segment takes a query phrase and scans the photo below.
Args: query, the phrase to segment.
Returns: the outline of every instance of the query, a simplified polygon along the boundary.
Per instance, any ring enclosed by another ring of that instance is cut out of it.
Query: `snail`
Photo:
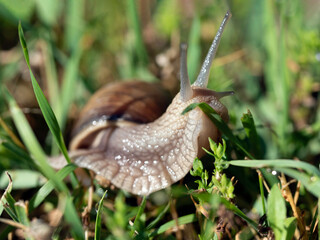
[[[174,98],[171,103],[163,114],[151,114],[151,110],[164,111],[168,102],[162,98],[164,92],[157,86],[142,82],[129,82],[108,85],[94,94],[83,110],[74,131],[74,136],[70,144],[69,155],[73,162],[80,167],[92,170],[95,174],[108,180],[117,187],[137,195],[148,195],[153,192],[167,187],[181,179],[188,173],[192,166],[195,158],[205,155],[202,147],[208,146],[208,136],[218,143],[222,135],[217,128],[201,110],[196,108],[184,115],[181,114],[186,107],[192,103],[206,102],[221,116],[224,121],[228,121],[228,109],[218,100],[222,97],[233,94],[233,92],[217,92],[207,89],[208,80],[211,64],[215,56],[224,28],[231,14],[227,12],[214,39],[195,82],[191,86],[187,71],[187,44],[181,44],[180,51],[180,91]],[[51,158],[51,165],[58,169],[67,164],[63,156]]]

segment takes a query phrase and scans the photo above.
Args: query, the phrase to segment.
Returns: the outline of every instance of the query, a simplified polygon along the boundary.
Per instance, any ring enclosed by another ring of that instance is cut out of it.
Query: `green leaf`
[[[265,198],[264,194],[263,181],[263,177],[261,175],[260,171],[258,171],[259,185],[260,192],[261,198],[262,207],[263,211],[263,215],[266,215]]]
[[[291,217],[286,219],[285,219],[284,223],[284,227],[286,231],[286,232],[283,237],[283,240],[291,240],[293,237],[296,227],[296,219],[295,217]]]
[[[97,214],[96,218],[95,229],[95,234],[94,239],[96,240],[100,239],[101,225],[101,216],[103,208],[103,202],[107,193],[107,190],[106,190],[103,195],[99,202]]]
[[[42,186],[45,182],[46,181],[42,174],[37,171],[22,169],[17,169],[15,170],[9,170],[11,176],[14,183],[13,185],[13,189],[22,189],[33,188],[37,187]],[[3,174],[0,177],[0,188],[4,188],[4,186],[8,185],[8,179],[5,173],[1,173]]]
[[[204,180],[205,184],[207,184],[207,180],[209,179],[209,175],[207,170],[205,170],[202,174],[201,178]]]
[[[46,184],[41,187],[38,192],[34,195],[30,201],[29,205],[30,211],[40,205],[49,194],[53,191],[54,187],[54,182],[51,180],[49,180]],[[59,170],[56,174],[56,177],[59,179],[63,179],[67,176],[78,167],[74,164],[68,164],[63,168]]]
[[[165,208],[158,214],[157,213],[157,217],[145,228],[148,230],[152,229],[164,216],[169,209],[170,205],[170,201],[169,201]]]
[[[50,26],[56,24],[59,18],[60,12],[61,14],[62,2],[53,0],[38,0],[36,1],[37,5],[37,11],[38,15],[44,23]]]
[[[29,226],[30,224],[30,222],[28,218],[28,209],[26,204],[22,201],[19,201],[15,203],[15,210],[16,210],[19,222],[26,226]]]
[[[19,220],[16,210],[15,206],[16,202],[10,193],[12,189],[12,179],[9,173],[7,171],[6,173],[9,179],[9,183],[5,191],[0,200],[0,216],[2,213],[4,209],[10,217],[15,221],[18,222]]]
[[[33,88],[37,100],[40,108],[42,112],[48,126],[51,132],[55,138],[61,150],[65,156],[69,164],[71,162],[68,156],[61,131],[56,118],[50,106],[33,74],[30,66],[28,50],[24,36],[23,30],[20,22],[19,27],[19,36],[25,59],[27,63],[29,70]]]
[[[66,221],[70,224],[71,228],[70,229],[72,234],[75,239],[85,239],[84,233],[81,222],[72,201],[73,201],[73,198],[60,195],[60,199],[61,197],[62,201],[65,201],[65,205],[64,214]]]
[[[4,209],[8,206],[14,209],[14,206],[15,202],[10,193],[11,193],[12,189],[12,179],[9,173],[7,171],[6,174],[9,180],[8,185],[5,191],[1,197],[0,200],[0,217]]]
[[[7,227],[3,228],[0,234],[0,239],[8,239],[8,235],[11,234],[9,233],[15,231],[15,228],[12,226],[8,225]]]
[[[178,29],[179,24],[180,16],[179,6],[176,1],[166,0],[162,0],[164,1],[160,1],[157,5],[156,11],[153,18],[153,21],[155,25],[156,31],[160,34],[170,36],[175,29]]]
[[[319,211],[320,205],[320,197],[318,200],[318,206],[312,218],[312,221],[310,225],[310,228],[313,232],[313,230],[320,219]],[[318,226],[318,230],[320,231],[320,229]]]
[[[80,44],[79,43],[83,34],[85,23],[83,15],[84,15],[85,7],[84,0],[67,0],[66,3],[65,12],[66,10],[65,19],[65,25],[64,23],[65,28],[63,36],[64,36],[64,44],[67,49],[69,52],[73,52],[80,48]]]
[[[3,142],[2,145],[3,146],[9,151],[22,161],[26,163],[29,166],[33,168],[35,167],[34,163],[33,163],[32,159],[26,151],[27,150],[25,150],[18,146],[14,143],[10,141],[5,141],[7,142]]]
[[[241,143],[232,132],[230,128],[228,126],[222,119],[220,115],[211,107],[206,103],[193,103],[183,110],[182,114],[185,114],[190,111],[198,107],[206,114],[215,125],[222,133],[242,150],[249,158],[254,159],[254,157],[243,147]]]
[[[229,164],[235,166],[247,167],[260,168],[264,168],[271,167],[280,172],[282,172],[289,176],[294,178],[300,181],[306,188],[309,191],[316,196],[320,198],[320,171],[314,166],[310,164],[305,162],[285,159],[276,159],[274,160],[236,160],[228,161]],[[301,169],[305,171],[305,172],[298,171],[291,168]]]
[[[315,176],[320,176],[320,171],[314,166],[308,163],[300,161],[297,161],[289,159],[276,159],[272,160],[236,160],[228,161],[229,164],[235,166],[247,167],[262,168],[271,167],[275,167],[282,168],[280,167],[295,168],[304,170],[310,174],[317,175]]]
[[[161,226],[156,230],[150,234],[149,233],[149,237],[153,237],[162,233],[163,233],[168,230],[172,228],[177,226],[177,221],[179,226],[190,223],[195,222],[197,219],[195,214],[190,214],[182,217],[180,217],[176,220],[172,220],[166,223]]]
[[[193,165],[193,169],[190,170],[190,174],[193,176],[197,176],[201,177],[203,169],[203,165],[200,159],[198,158],[197,157],[194,161]]]
[[[124,229],[127,227],[126,216],[126,208],[125,199],[124,195],[122,191],[119,191],[115,199],[115,204],[114,202],[115,208],[115,212],[113,216],[112,217],[113,224],[118,228]]]
[[[195,180],[194,182],[198,184],[198,188],[199,190],[204,189],[206,189],[206,187],[202,181],[200,180]]]
[[[59,123],[60,123],[62,127],[63,129],[66,123],[68,112],[75,95],[75,86],[77,85],[77,81],[79,78],[79,65],[82,52],[81,48],[77,48],[68,60],[65,71],[63,79],[63,81],[61,89],[61,99],[59,108],[60,112],[57,112],[57,118]]]
[[[28,1],[14,0],[6,1],[8,0],[0,0],[0,14],[2,17],[6,17],[13,22],[13,18],[16,22],[14,20],[14,25],[18,22],[18,19],[22,19],[28,21],[32,17],[34,10],[35,1],[33,0]]]
[[[227,208],[228,209],[232,211],[237,215],[247,222],[248,223],[256,230],[258,230],[258,224],[248,217],[237,207],[232,203],[230,202],[226,199],[221,197],[221,203],[223,203]]]
[[[254,239],[254,234],[252,230],[248,227],[245,227],[236,234],[236,239],[239,240],[247,240]]]
[[[209,144],[211,151],[215,153],[217,150],[217,143],[214,141],[209,137]]]
[[[213,153],[206,149],[202,147],[202,148],[207,154],[212,156],[215,157]]]
[[[136,53],[138,57],[138,60],[141,65],[146,67],[148,64],[148,56],[146,48],[145,48],[143,39],[142,34],[141,26],[137,9],[136,2],[134,1],[129,0],[128,2],[127,0],[127,7],[128,13],[127,11],[128,16],[127,18],[129,21],[129,25],[132,29],[133,34],[135,38],[134,49],[136,49]]]
[[[11,95],[10,95],[6,89],[4,89],[5,96],[9,104],[10,111],[15,124],[22,139],[26,147],[33,157],[34,161],[44,175],[45,176],[53,181],[56,187],[62,191],[69,192],[66,186],[60,179],[55,177],[55,173],[53,169],[48,165],[47,158],[45,154],[35,136],[29,124],[21,110],[17,105],[15,101]]]
[[[261,158],[262,154],[261,146],[259,136],[258,136],[256,128],[253,117],[249,109],[247,112],[247,113],[242,115],[241,121],[245,131],[250,143],[251,149],[256,157],[257,158]]]
[[[288,156],[288,135],[289,130],[292,126],[292,124],[289,120],[290,97],[295,85],[295,81],[290,81],[291,79],[288,68],[286,67],[287,63],[287,58],[289,57],[286,45],[288,36],[286,31],[287,17],[284,13],[285,12],[278,9],[285,9],[286,4],[280,4],[279,8],[275,8],[273,3],[269,1],[263,1],[263,14],[261,14],[265,35],[260,38],[264,53],[266,53],[264,61],[264,72],[267,91],[267,100],[271,102],[270,106],[267,111],[267,114],[272,116],[275,118],[275,122],[274,126],[276,130],[277,135],[276,139],[279,145],[281,152]],[[278,10],[280,12],[278,20],[274,18]],[[280,30],[277,34],[277,29]]]
[[[138,223],[142,220],[140,219],[142,214],[143,214],[146,204],[146,197],[144,196],[141,203],[134,221],[131,232],[132,235],[132,237],[136,229],[137,231],[138,229]]]
[[[284,222],[286,218],[286,210],[285,201],[282,196],[281,192],[278,186],[274,185],[271,189],[271,190],[268,196],[267,205],[268,206],[267,211],[267,218],[270,226],[274,232],[275,236],[275,239],[281,239],[284,235],[285,233]]]
[[[302,181],[301,182],[307,190],[315,196],[319,198],[320,198],[320,180],[319,176],[310,175],[300,171],[288,168],[282,168],[278,167],[280,168],[275,168],[277,171],[282,172],[287,175],[300,181]]]
[[[29,69],[31,80],[34,92],[38,103],[44,118],[60,149],[63,154],[65,157],[68,163],[72,163],[68,155],[66,146],[65,145],[62,133],[59,126],[58,122],[50,106],[39,85],[34,76],[30,66],[29,57],[27,46],[24,36],[23,30],[21,26],[21,23],[19,23],[18,31],[20,40],[24,55],[26,61]],[[75,175],[73,175],[73,179],[76,179]]]

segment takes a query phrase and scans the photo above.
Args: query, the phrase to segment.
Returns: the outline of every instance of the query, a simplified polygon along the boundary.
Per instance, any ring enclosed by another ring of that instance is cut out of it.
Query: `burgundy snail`
[[[220,140],[221,134],[217,128],[201,110],[196,108],[184,115],[181,114],[186,107],[192,103],[198,103],[203,102],[207,103],[221,116],[224,121],[228,121],[228,112],[225,106],[218,99],[234,92],[217,92],[207,89],[207,86],[211,64],[215,56],[224,28],[231,14],[227,12],[214,39],[195,82],[191,86],[187,72],[187,48],[185,44],[181,44],[180,63],[180,91],[174,98],[171,103],[165,111],[167,103],[159,86],[141,82],[128,82],[108,85],[95,93],[84,108],[74,129],[74,136],[70,144],[69,155],[73,162],[80,167],[92,170],[97,176],[105,178],[117,187],[137,195],[148,195],[153,192],[167,187],[181,179],[188,173],[192,166],[195,158],[205,155],[202,147],[208,146],[208,138],[210,137],[216,142]],[[51,165],[56,168],[62,168],[66,163],[64,156],[51,158]],[[155,109],[165,112],[160,116],[151,112]]]

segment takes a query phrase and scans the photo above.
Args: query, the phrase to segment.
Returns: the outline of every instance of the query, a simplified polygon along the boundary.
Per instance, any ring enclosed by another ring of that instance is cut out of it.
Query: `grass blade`
[[[138,230],[137,227],[138,229],[138,224],[140,220],[140,218],[142,214],[144,211],[146,204],[146,197],[144,196],[141,203],[136,216],[133,224],[131,232],[132,236],[134,235],[134,232]]]
[[[132,0],[128,0],[130,1],[127,1],[128,7],[127,6],[128,11],[128,15],[129,25],[132,25],[133,31],[135,38],[135,47],[138,58],[138,62],[142,64],[142,66],[147,66],[148,62],[148,55],[143,41],[142,34],[141,26],[136,7],[136,1]]]
[[[200,60],[201,54],[200,40],[201,38],[201,23],[200,19],[198,15],[196,15],[193,20],[190,32],[188,41],[189,43],[187,57],[188,55],[188,60],[187,64],[188,74],[191,81],[191,82],[195,81],[196,78],[198,73],[197,72],[200,68],[201,58]]]
[[[10,193],[12,190],[12,179],[9,173],[7,171],[6,173],[8,177],[9,181],[9,182],[7,187],[5,191],[1,197],[0,200],[0,217],[4,209],[4,204],[5,206],[8,202],[7,198],[10,194]]]
[[[44,175],[45,176],[53,181],[55,186],[61,191],[68,192],[68,190],[66,186],[60,179],[55,177],[55,173],[53,169],[48,165],[47,158],[35,136],[32,130],[20,108],[17,105],[13,97],[9,94],[7,90],[4,90],[5,95],[7,100],[9,104],[10,111],[14,122],[26,147],[33,157],[33,159],[36,164]]]
[[[97,214],[96,218],[95,229],[95,234],[94,238],[95,240],[99,240],[100,239],[101,225],[101,216],[103,208],[103,200],[104,200],[107,193],[107,190],[106,190],[103,195],[99,202]]]
[[[25,150],[19,147],[12,142],[10,141],[5,141],[7,142],[3,142],[2,145],[4,147],[10,152],[16,156],[17,156],[17,158],[21,159],[21,161],[25,163],[32,168],[34,165],[31,158]]]
[[[305,162],[292,160],[288,159],[275,159],[273,160],[236,160],[228,161],[229,164],[234,166],[247,167],[260,168],[273,167],[282,168],[280,167],[293,168],[302,169],[309,173],[320,177],[320,171],[314,166]]]
[[[264,216],[266,214],[265,199],[264,193],[263,182],[263,178],[261,173],[258,169],[257,171],[258,173],[259,183],[260,193],[262,205],[263,211]]]
[[[12,179],[9,173],[7,171],[6,173],[9,179],[9,183],[5,191],[0,200],[0,216],[2,213],[4,209],[10,217],[16,222],[18,222],[19,221],[16,210],[15,206],[16,202],[10,193],[12,189]]]
[[[43,49],[45,57],[44,61],[45,67],[45,72],[47,80],[48,86],[48,91],[50,104],[55,113],[59,112],[61,107],[60,98],[59,87],[58,74],[57,69],[54,62],[53,52],[53,48],[52,44],[50,40],[53,38],[52,34],[48,31],[44,31],[43,35],[44,35],[46,40],[43,45]]]
[[[50,106],[41,89],[32,72],[29,60],[29,56],[26,42],[24,36],[23,30],[20,22],[19,25],[18,29],[20,42],[23,49],[24,56],[28,66],[32,83],[32,84],[37,101],[45,119],[49,128],[51,132],[54,136],[61,150],[65,156],[69,164],[71,162],[67,154],[66,148],[64,142],[61,131],[56,118]]]
[[[310,228],[311,232],[315,232],[316,231],[315,227],[316,227],[318,222],[316,222],[320,220],[318,217],[319,217],[318,212],[319,211],[320,197],[318,200],[318,207],[317,207],[315,212],[312,218],[312,223],[311,221]],[[312,239],[310,235],[309,240],[311,240]],[[320,230],[320,227],[319,228]]]
[[[228,126],[222,119],[220,115],[206,103],[193,103],[188,106],[181,114],[185,114],[190,111],[198,107],[204,112],[217,127],[218,129],[240,149],[250,158],[253,159],[255,158],[244,148],[240,142],[232,132],[230,128]]]
[[[166,206],[158,215],[147,227],[146,229],[149,230],[153,228],[164,216],[168,210],[170,206],[170,202],[168,202],[168,204]]]
[[[319,225],[320,219],[320,210],[319,212],[320,206],[320,198],[318,198],[318,236],[320,236],[320,223]]]
[[[9,170],[13,181],[14,181],[13,188],[14,189],[25,189],[38,187],[43,185],[45,181],[45,179],[39,171],[30,170],[24,169],[11,169],[13,170]],[[7,178],[4,173],[0,175],[0,188],[3,188],[6,184],[7,186],[8,182]]]
[[[317,168],[310,164],[303,162],[299,161],[289,160],[278,159],[276,160],[236,160],[228,161],[229,164],[235,166],[246,167],[261,168],[272,167],[276,170],[296,179],[300,181],[306,188],[309,191],[316,196],[320,198],[320,172]],[[306,172],[301,172],[291,168],[301,169]]]
[[[66,0],[66,5],[65,12],[66,10],[65,21],[65,28],[63,36],[64,36],[64,44],[68,51],[72,52],[76,51],[77,48],[79,48],[81,38],[84,30],[85,22],[83,18],[84,18],[85,5],[84,0],[68,0],[67,2]]]
[[[275,235],[275,239],[282,239],[282,235],[283,235],[285,231],[284,226],[284,222],[286,218],[286,210],[285,201],[278,186],[274,185],[271,189],[270,194],[269,192],[267,204],[268,205],[267,212],[267,217],[269,224],[273,231]]]
[[[168,230],[174,227],[176,227],[176,220],[172,220],[168,222],[159,227],[159,228],[150,234],[149,237],[153,237],[162,233],[163,233]],[[194,214],[190,214],[185,216],[180,217],[177,219],[179,227],[181,225],[182,225],[190,223],[197,221],[196,215]]]
[[[261,158],[262,156],[262,152],[259,136],[258,136],[256,128],[253,117],[250,111],[248,109],[248,112],[242,116],[241,121],[247,136],[249,140],[250,146],[250,148],[256,158]]]
[[[71,197],[60,196],[65,202],[64,216],[66,220],[70,225],[71,227],[70,226],[71,233],[75,239],[85,239],[84,233],[81,222],[78,215],[76,210],[73,204],[73,198]]]
[[[17,213],[18,218],[20,223],[26,226],[29,226],[30,224],[30,222],[28,218],[28,209],[26,204],[22,201],[19,201],[15,203],[15,209]]]
[[[9,225],[10,226],[6,226],[8,227],[3,228],[0,234],[0,239],[7,239],[7,238],[11,231],[12,233],[15,229],[14,227]]]
[[[297,222],[295,217],[289,217],[291,218],[286,218],[284,222],[285,234],[285,239],[288,240],[292,239],[295,232],[296,226],[297,225],[296,222]]]
[[[0,116],[0,125],[10,137],[15,144],[21,148],[24,148],[24,146],[18,138],[7,125],[2,119]]]
[[[77,86],[78,72],[79,66],[81,54],[82,54],[82,50],[79,48],[75,50],[70,58],[67,63],[65,73],[63,79],[63,83],[61,89],[61,97],[60,108],[58,108],[62,111],[57,113],[59,123],[60,123],[63,129],[64,129],[66,122],[67,117],[69,110],[69,108],[73,100],[75,95],[75,91],[74,91],[76,84]]]
[[[31,211],[42,203],[47,196],[52,192],[54,188],[54,184],[52,180],[50,180],[40,188],[38,192],[34,195],[30,201],[29,206],[29,210]],[[67,176],[73,171],[77,168],[77,166],[73,164],[69,164],[67,165],[56,173],[56,177],[60,179],[63,179]]]
[[[258,230],[258,224],[245,215],[243,212],[232,203],[225,199],[221,197],[220,199],[221,203],[222,203],[230,210],[250,224],[255,230]]]
[[[48,102],[41,89],[32,72],[29,60],[29,56],[26,42],[24,36],[23,30],[20,21],[18,29],[20,42],[23,49],[24,56],[28,66],[32,83],[33,89],[38,103],[44,118],[60,149],[63,154],[65,157],[68,163],[72,163],[68,155],[66,146],[65,145],[62,133],[56,118]],[[76,179],[75,175],[73,175],[73,178]]]
[[[282,168],[278,167],[274,169],[278,170],[276,171],[282,172],[287,175],[300,181],[302,181],[301,182],[307,190],[315,196],[319,198],[320,198],[320,180],[319,176],[310,176],[310,175],[293,169],[287,168]]]

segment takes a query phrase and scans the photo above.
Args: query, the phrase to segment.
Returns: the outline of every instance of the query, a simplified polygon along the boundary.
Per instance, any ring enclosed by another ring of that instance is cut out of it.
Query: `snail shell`
[[[169,186],[184,177],[190,170],[196,157],[201,157],[204,153],[202,147],[208,147],[208,136],[217,142],[222,136],[217,128],[200,109],[195,109],[184,115],[181,114],[184,109],[192,103],[206,102],[221,116],[224,121],[228,121],[228,112],[225,106],[218,100],[222,97],[233,93],[231,92],[216,92],[206,88],[208,80],[211,64],[220,41],[222,32],[231,14],[227,12],[215,37],[203,64],[199,76],[191,87],[187,72],[187,59],[186,54],[187,48],[185,44],[181,45],[180,77],[181,85],[180,91],[175,97],[165,112],[161,116],[161,110],[165,109],[168,103],[163,90],[147,83],[139,82],[114,84],[106,87],[96,93],[85,107],[74,130],[74,136],[71,142],[69,154],[74,163],[80,167],[92,170],[99,176],[111,181],[117,187],[138,195],[146,195]],[[56,168],[62,168],[66,163],[65,159],[61,156],[51,159],[51,165]],[[151,112],[155,109],[157,113]]]
[[[166,110],[172,99],[170,93],[159,84],[155,83],[150,83],[139,81],[132,81],[130,82],[119,82],[109,84],[97,91],[90,99],[81,112],[72,132],[72,140],[70,143],[69,149],[71,150],[87,148],[93,148],[94,140],[101,129],[121,127],[152,122],[161,116]]]

